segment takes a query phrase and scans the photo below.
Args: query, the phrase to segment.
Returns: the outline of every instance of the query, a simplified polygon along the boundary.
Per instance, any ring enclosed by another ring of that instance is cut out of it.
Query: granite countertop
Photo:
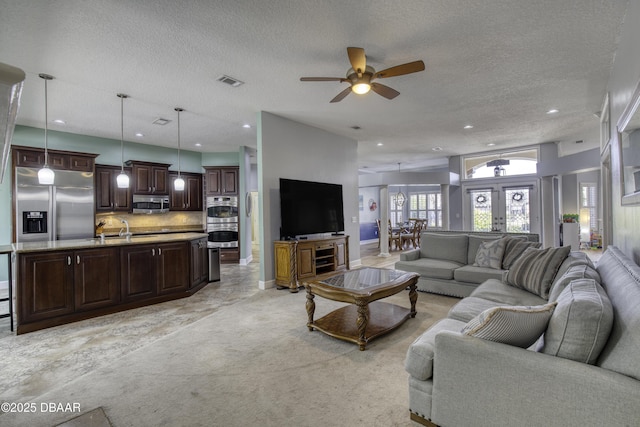
[[[157,234],[150,234],[134,235],[129,239],[117,236],[107,237],[103,240],[99,237],[73,240],[46,241],[38,242],[15,243],[11,246],[16,253],[21,253],[47,251],[55,251],[73,249],[84,249],[100,247],[133,245],[138,244],[163,243],[182,241],[188,241],[208,237],[207,233],[187,232],[183,233]]]

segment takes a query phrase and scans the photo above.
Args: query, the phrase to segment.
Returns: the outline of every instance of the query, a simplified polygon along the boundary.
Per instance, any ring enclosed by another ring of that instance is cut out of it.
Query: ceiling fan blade
[[[366,59],[365,52],[363,48],[353,47],[348,47],[347,49],[348,55],[351,65],[353,69],[357,73],[358,77],[362,77],[362,73],[366,70]]]
[[[375,75],[376,78],[385,78],[403,75],[417,72],[425,70],[425,66],[423,61],[420,60],[392,67],[386,69],[378,72]]]
[[[330,103],[333,103],[338,102],[345,98],[352,90],[351,87],[349,87],[347,88],[339,93],[339,94],[330,101]]]
[[[301,76],[300,81],[332,81],[349,82],[349,80],[345,79],[345,78],[331,77],[302,77]]]
[[[375,83],[371,83],[371,89],[378,94],[388,99],[392,99],[398,96],[400,93],[394,89],[382,84],[374,82]]]

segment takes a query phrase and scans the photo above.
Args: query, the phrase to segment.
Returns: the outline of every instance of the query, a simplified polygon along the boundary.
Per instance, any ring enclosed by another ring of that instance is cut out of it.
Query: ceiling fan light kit
[[[330,101],[332,103],[341,101],[351,92],[358,94],[365,94],[372,90],[378,94],[388,99],[393,99],[401,93],[389,87],[373,81],[375,79],[393,77],[422,71],[425,69],[424,62],[420,60],[388,68],[377,73],[374,68],[366,64],[366,56],[363,48],[353,47],[348,47],[347,52],[352,67],[347,72],[347,78],[329,77],[302,77],[300,81],[333,81],[346,82],[351,84],[350,88],[345,89]]]

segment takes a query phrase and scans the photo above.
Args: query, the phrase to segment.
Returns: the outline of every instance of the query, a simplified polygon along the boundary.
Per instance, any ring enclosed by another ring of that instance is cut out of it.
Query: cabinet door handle
[[[151,192],[151,187],[148,187],[148,192]]]
[[[160,257],[161,253],[161,248],[159,248],[158,250],[158,254]]]
[[[155,256],[155,250],[156,249],[152,248],[152,256]]]
[[[78,266],[80,263],[80,257],[81,256],[77,255],[76,259]]]
[[[70,266],[71,264],[71,258],[69,255],[67,258],[68,265]]]

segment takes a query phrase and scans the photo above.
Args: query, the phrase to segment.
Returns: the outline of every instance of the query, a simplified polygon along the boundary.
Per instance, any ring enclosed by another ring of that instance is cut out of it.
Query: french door
[[[537,182],[515,182],[466,187],[465,208],[465,229],[473,231],[492,231],[522,233],[535,233],[540,234],[539,213],[539,199]]]

